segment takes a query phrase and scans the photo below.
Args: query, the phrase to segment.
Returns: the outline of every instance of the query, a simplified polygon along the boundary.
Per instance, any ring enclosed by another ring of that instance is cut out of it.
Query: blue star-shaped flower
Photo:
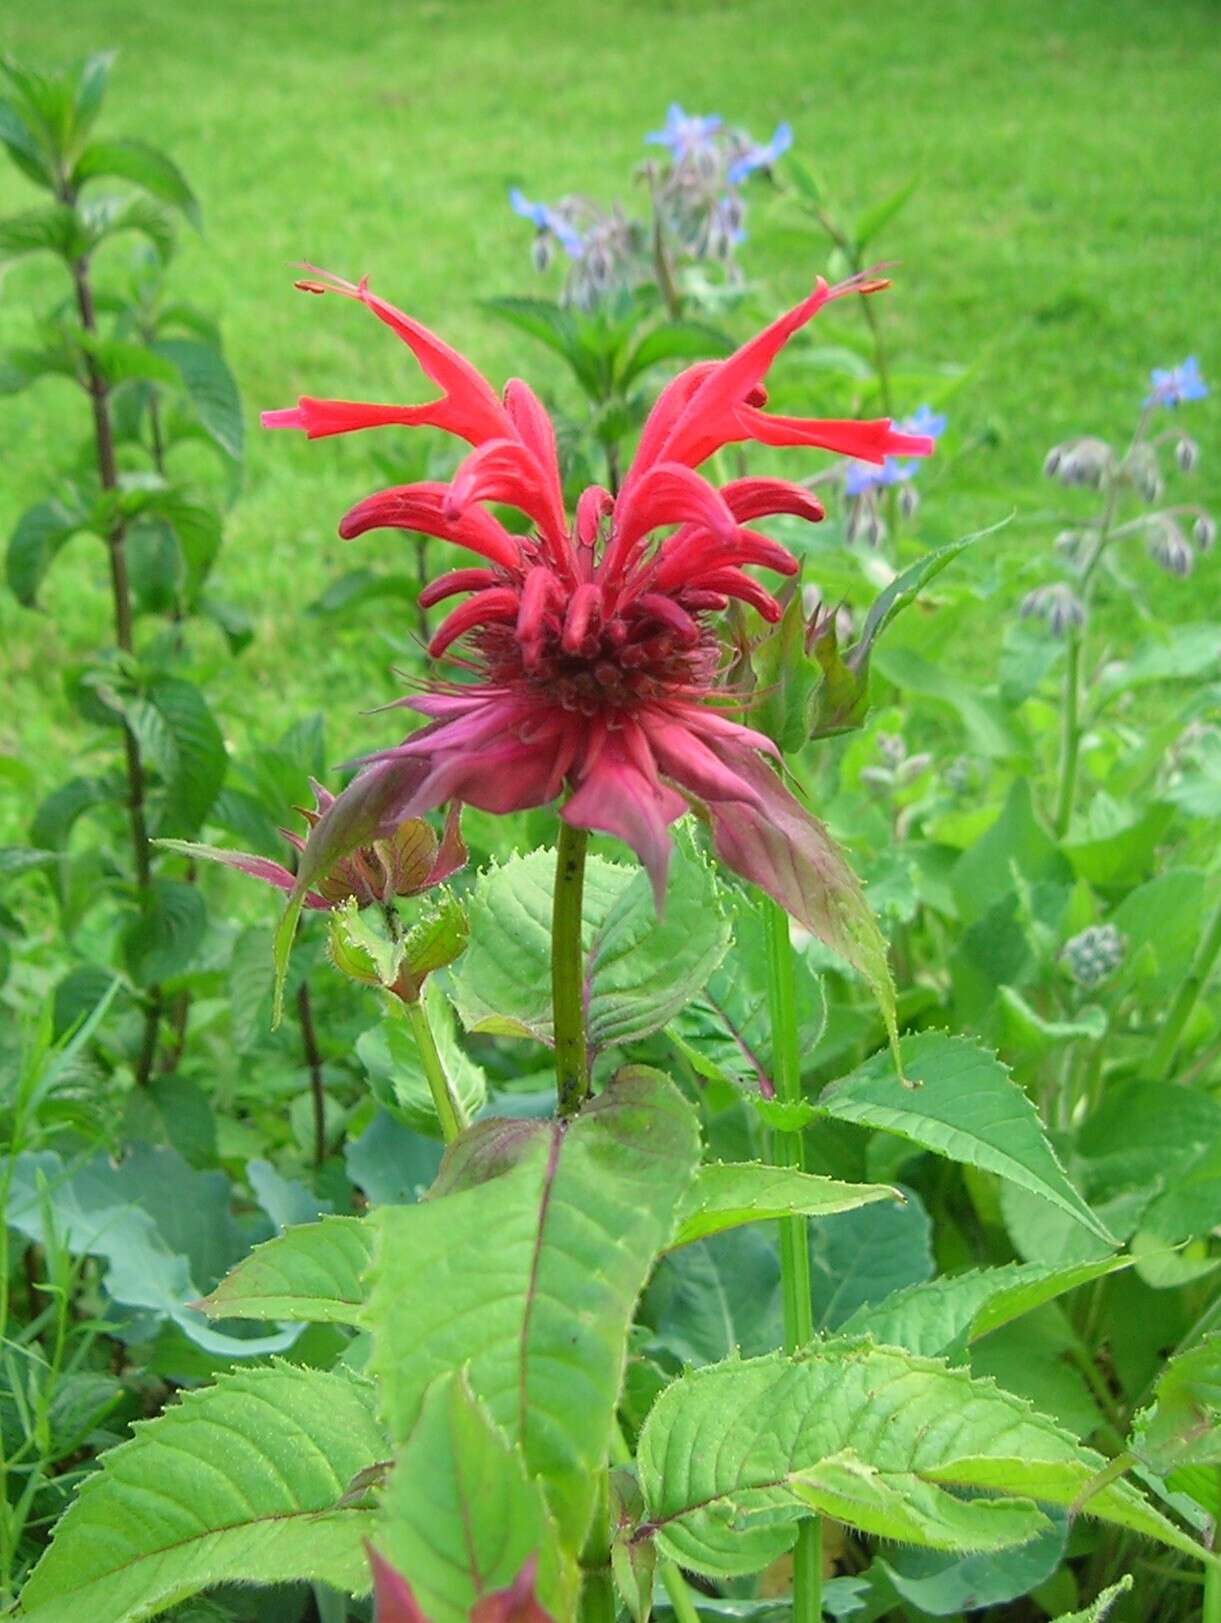
[[[668,109],[665,127],[661,130],[650,132],[644,137],[646,144],[655,144],[667,147],[676,162],[710,148],[712,136],[720,129],[722,121],[719,115],[687,115],[678,103],[672,103]]]
[[[793,132],[788,122],[780,122],[768,143],[751,148],[732,163],[727,172],[727,182],[732,185],[738,185],[754,171],[772,166],[793,145]]]
[[[1152,369],[1150,376],[1152,391],[1144,402],[1145,407],[1158,406],[1175,407],[1181,403],[1205,398],[1209,392],[1200,372],[1199,364],[1195,356],[1188,356],[1181,365],[1170,369]]]
[[[575,259],[581,256],[583,245],[581,236],[563,217],[543,203],[530,202],[517,187],[511,187],[509,194],[510,206],[516,214],[531,221],[539,232],[547,232],[554,236],[568,254]]]

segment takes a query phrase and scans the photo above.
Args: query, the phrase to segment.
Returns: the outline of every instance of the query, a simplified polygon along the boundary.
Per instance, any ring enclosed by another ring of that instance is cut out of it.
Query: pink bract
[[[722,860],[767,890],[800,920],[809,909],[799,839],[789,865],[775,847],[797,823],[823,833],[760,759],[773,744],[717,707],[721,655],[715,617],[737,598],[771,622],[781,617],[778,601],[747,569],[793,575],[798,566],[793,554],[749,524],[777,513],[818,521],[824,510],[806,488],[776,478],[740,478],[718,488],[695,469],[723,446],[739,442],[814,447],[871,462],[932,451],[931,438],[898,432],[889,421],[810,420],[768,414],[763,379],[781,347],[831,299],[878,291],[885,283],[858,277],[830,289],[820,278],[811,294],[727,358],[690,366],[663,389],[643,427],[637,452],[617,494],[593,485],[580,496],[571,522],[565,510],[554,431],[546,411],[526,383],[512,379],[501,398],[473,366],[431,332],[358,284],[328,278],[297,284],[309,292],[337,292],[361,303],[405,342],[442,395],[419,406],[387,406],[302,397],[295,408],[263,414],[265,426],[300,428],[312,439],[378,425],[434,426],[468,441],[472,448],[449,482],[420,482],[379,491],[352,507],[338,527],[346,539],[380,527],[424,532],[477,554],[480,564],[443,574],[421,594],[426,607],[462,594],[431,640],[430,654],[453,659],[472,680],[435,683],[431,691],[401,701],[430,719],[398,747],[378,753],[317,827],[337,834],[351,796],[366,829],[373,804],[382,828],[456,800],[499,814],[545,805],[570,791],[560,813],[570,824],[620,837],[648,868],[660,906],[671,848],[670,825],[693,806],[711,821]],[[530,535],[511,534],[485,504],[509,504],[529,517]]]

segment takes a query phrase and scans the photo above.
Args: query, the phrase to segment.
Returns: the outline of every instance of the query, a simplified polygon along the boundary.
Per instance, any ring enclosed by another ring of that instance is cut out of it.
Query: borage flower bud
[[[1036,588],[1027,594],[1020,605],[1020,612],[1023,618],[1040,618],[1046,623],[1054,636],[1063,637],[1071,627],[1083,625],[1085,618],[1084,604],[1066,583],[1053,583]]]
[[[1209,551],[1215,543],[1217,531],[1216,523],[1209,514],[1201,513],[1195,518],[1192,529],[1192,538],[1199,551],[1203,553]]]
[[[1143,444],[1134,448],[1125,460],[1124,471],[1130,481],[1147,502],[1156,502],[1162,494],[1164,483],[1156,452],[1151,445]]]
[[[1115,462],[1114,454],[1107,443],[1095,437],[1086,436],[1054,448],[1044,460],[1043,471],[1048,476],[1057,478],[1067,486],[1083,486],[1097,488],[1114,472]]]
[[[1175,448],[1175,456],[1176,462],[1181,471],[1188,473],[1192,472],[1198,464],[1199,456],[1199,448],[1197,442],[1188,436],[1184,435],[1178,441]]]
[[[1061,958],[1074,981],[1080,986],[1089,988],[1099,984],[1115,972],[1124,959],[1127,944],[1125,938],[1113,923],[1086,928],[1066,942],[1061,952]]]
[[[1148,549],[1151,556],[1163,570],[1180,578],[1190,575],[1194,567],[1195,557],[1192,547],[1174,518],[1166,514],[1160,514],[1150,527]]]
[[[798,562],[787,550],[749,524],[780,512],[818,521],[824,510],[806,488],[776,478],[742,477],[719,489],[694,470],[729,443],[814,447],[881,465],[887,457],[929,455],[932,437],[899,432],[890,421],[815,420],[768,414],[763,380],[779,351],[829,300],[876,292],[885,283],[857,276],[833,288],[820,279],[811,294],[724,360],[696,363],[666,385],[642,428],[636,456],[616,496],[596,485],[582,493],[571,521],[565,512],[554,429],[536,395],[515,379],[500,398],[470,363],[420,324],[359,285],[330,279],[307,284],[360,302],[409,346],[442,394],[422,405],[392,406],[303,397],[294,408],[264,414],[266,426],[301,428],[311,439],[384,424],[430,425],[465,439],[472,448],[448,483],[424,482],[386,489],[357,504],[340,523],[345,539],[382,526],[435,535],[478,554],[482,566],[446,574],[424,589],[422,605],[469,593],[432,636],[429,652],[438,660],[460,644],[465,679],[402,701],[429,721],[399,745],[378,753],[317,825],[334,845],[345,826],[367,829],[455,800],[501,814],[547,804],[570,792],[559,814],[570,824],[623,838],[644,862],[661,905],[671,849],[670,825],[691,808],[707,820],[720,859],[769,893],[814,933],[825,932],[825,875],[813,855],[822,831],[763,758],[777,753],[771,739],[727,717],[716,617],[736,598],[774,624],[783,614],[779,602],[746,568],[794,575]],[[529,534],[509,532],[485,503],[514,505],[532,522]],[[314,882],[313,835],[302,858],[298,887]],[[292,903],[280,939],[292,928]]]

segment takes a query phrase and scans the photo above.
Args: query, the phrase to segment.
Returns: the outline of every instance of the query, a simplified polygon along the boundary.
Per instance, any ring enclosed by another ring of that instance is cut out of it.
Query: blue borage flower
[[[893,486],[907,481],[918,471],[919,463],[910,461],[900,461],[893,457],[887,457],[881,466],[850,460],[845,467],[845,495],[856,499],[871,490]],[[945,413],[937,413],[925,402],[900,425],[903,431],[926,436],[935,441],[945,431],[947,420]]]
[[[583,250],[583,241],[581,236],[559,212],[545,204],[529,201],[518,187],[511,187],[509,193],[510,205],[514,212],[534,224],[538,231],[551,233],[572,258],[579,258]]]
[[[727,180],[730,185],[739,185],[752,173],[759,169],[771,167],[793,144],[793,134],[791,126],[786,120],[777,125],[769,143],[751,147],[731,164],[727,172]]]
[[[686,158],[699,156],[712,150],[714,136],[721,128],[723,121],[719,115],[687,115],[679,103],[671,103],[668,110],[665,127],[661,130],[650,132],[644,137],[646,143],[667,147],[676,163]]]
[[[1152,390],[1143,403],[1145,407],[1164,406],[1172,408],[1182,403],[1207,397],[1209,390],[1202,377],[1196,356],[1188,356],[1179,366],[1168,369],[1153,368],[1150,374]]]

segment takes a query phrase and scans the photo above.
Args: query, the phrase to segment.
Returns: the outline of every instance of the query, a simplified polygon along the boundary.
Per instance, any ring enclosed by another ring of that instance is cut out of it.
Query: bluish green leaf
[[[78,187],[91,180],[103,177],[119,178],[133,183],[162,201],[178,208],[197,229],[201,227],[201,219],[197,200],[180,169],[169,157],[145,141],[133,139],[107,139],[90,143],[79,155],[73,173],[73,184]]]
[[[235,380],[221,352],[212,345],[185,339],[165,338],[157,341],[152,348],[176,370],[188,398],[202,425],[219,446],[232,458],[240,461],[244,453],[244,429],[240,398]]]

